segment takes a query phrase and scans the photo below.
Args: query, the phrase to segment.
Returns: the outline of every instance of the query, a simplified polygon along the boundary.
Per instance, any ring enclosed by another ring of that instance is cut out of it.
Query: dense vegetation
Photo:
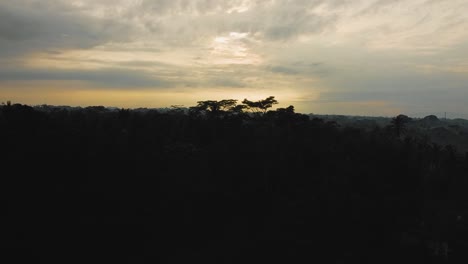
[[[429,115],[423,118],[411,118],[401,115],[400,120],[405,120],[403,129],[403,133],[405,137],[407,136],[415,138],[424,138],[433,143],[443,146],[450,145],[456,148],[460,153],[464,153],[468,152],[468,120],[459,118],[452,119],[442,118],[440,119],[433,115]],[[386,117],[349,116],[337,115],[317,115],[311,114],[311,118],[320,118],[326,121],[333,121],[343,127],[349,127],[358,128],[363,130],[370,131],[376,127],[385,127],[392,123],[394,118]]]
[[[256,102],[245,100],[240,104],[235,100],[203,101],[188,110],[175,108],[169,111],[110,110],[103,107],[90,107],[72,110],[58,107],[34,107],[9,103],[0,107],[1,169],[2,175],[1,190],[6,223],[2,236],[2,247],[19,263],[38,262],[83,263],[96,262],[153,263],[161,259],[163,263],[209,262],[220,263],[268,262],[274,260],[286,263],[312,262],[349,263],[466,263],[468,202],[468,161],[452,147],[442,147],[423,137],[410,137],[404,133],[405,122],[395,118],[390,126],[365,129],[342,127],[334,123],[296,113],[293,106],[268,111],[276,102],[273,96]]]

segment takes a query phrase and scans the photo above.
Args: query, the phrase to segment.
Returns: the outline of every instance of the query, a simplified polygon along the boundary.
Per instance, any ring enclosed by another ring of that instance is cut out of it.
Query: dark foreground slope
[[[196,113],[187,114],[177,110],[162,113],[155,111],[138,112],[129,110],[111,111],[98,107],[75,110],[57,109],[43,112],[21,104],[0,107],[1,169],[1,185],[3,225],[0,244],[10,258],[18,263],[38,262],[49,263],[156,263],[180,263],[195,262],[232,263],[281,261],[287,263],[466,263],[468,239],[466,218],[468,214],[468,162],[450,148],[445,149],[420,139],[397,137],[388,130],[377,128],[369,132],[351,128],[341,129],[334,124],[295,113],[290,109],[271,111],[263,115],[251,116],[236,112],[213,115]]]

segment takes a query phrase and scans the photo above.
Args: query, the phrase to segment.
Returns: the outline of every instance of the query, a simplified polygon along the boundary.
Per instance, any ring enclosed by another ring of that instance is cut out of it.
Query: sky
[[[468,14],[468,1],[463,0],[168,0],[5,0],[0,2],[0,102],[9,101],[31,105],[46,104],[80,106],[99,105],[131,108],[144,107],[168,107],[172,105],[194,106],[200,100],[242,99],[257,100],[273,95],[280,103],[278,107],[295,106],[296,111],[303,113],[390,116],[402,113],[412,116],[423,116],[431,114],[468,118]]]

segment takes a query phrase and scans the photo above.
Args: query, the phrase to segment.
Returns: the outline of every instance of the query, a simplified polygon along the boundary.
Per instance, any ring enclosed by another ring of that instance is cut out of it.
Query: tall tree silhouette
[[[245,99],[241,102],[246,105],[248,109],[255,113],[262,114],[266,113],[268,109],[268,108],[272,108],[273,104],[278,104],[278,102],[275,98],[274,96],[270,96],[265,99],[257,101],[252,101]]]
[[[198,101],[196,106],[190,108],[192,111],[208,113],[214,116],[218,116],[222,113],[229,112],[227,111],[239,110],[236,108],[237,100],[233,99],[225,99],[218,101],[214,100]]]
[[[391,123],[391,127],[392,127],[397,137],[400,137],[403,132],[405,131],[407,123],[411,121],[411,117],[410,119],[408,116],[401,114],[392,119]]]

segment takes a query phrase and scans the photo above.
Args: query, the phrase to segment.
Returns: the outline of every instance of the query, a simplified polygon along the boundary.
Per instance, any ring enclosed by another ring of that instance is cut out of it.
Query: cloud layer
[[[36,82],[39,90],[43,83],[53,81],[82,83],[89,89],[97,91],[124,90],[135,93],[151,91],[155,94],[173,92],[174,96],[162,106],[195,103],[186,101],[184,94],[224,98],[233,97],[238,98],[276,95],[280,102],[294,104],[301,112],[390,115],[400,112],[415,113],[449,111],[467,115],[468,106],[459,96],[466,96],[468,43],[468,3],[463,0],[440,1],[426,0],[400,0],[396,1],[376,0],[267,0],[263,1],[233,0],[19,0],[7,1],[0,6],[0,90],[14,87],[15,82]],[[447,106],[450,100],[458,103]]]

